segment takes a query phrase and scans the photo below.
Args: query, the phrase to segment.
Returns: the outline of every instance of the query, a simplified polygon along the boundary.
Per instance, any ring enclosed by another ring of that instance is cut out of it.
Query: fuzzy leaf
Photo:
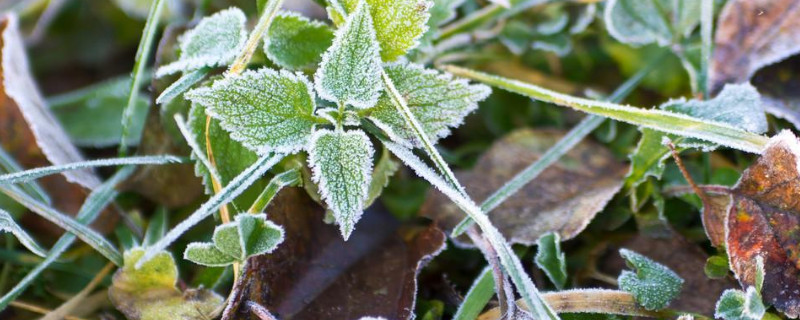
[[[364,204],[368,194],[368,187],[371,179],[373,148],[367,136],[361,130],[354,130],[346,132],[340,131],[320,130],[314,134],[309,152],[309,164],[313,171],[313,179],[318,185],[323,199],[331,210],[345,240],[349,238],[363,212]]]
[[[376,103],[382,87],[380,47],[377,41],[372,19],[368,12],[369,8],[365,1],[361,0],[360,4],[342,27],[337,31],[333,43],[324,55],[321,63],[315,75],[315,85],[320,97],[333,102],[348,104],[360,109],[372,107]]]
[[[284,232],[282,228],[267,220],[266,215],[262,214],[256,215],[243,213],[236,216],[235,221],[216,227],[213,237],[213,243],[193,243],[189,245],[184,253],[185,259],[205,266],[225,266],[237,261],[242,262],[253,256],[272,252],[284,240]]]
[[[763,303],[760,295],[752,285],[745,293],[740,290],[729,289],[724,292],[717,303],[715,315],[716,318],[721,318],[725,320],[761,320],[766,312],[766,308]]]
[[[537,253],[535,257],[535,262],[538,267],[543,270],[550,280],[554,283],[558,290],[562,290],[565,284],[567,279],[566,262],[564,253],[561,251],[559,234],[551,232],[540,237],[537,241]]]
[[[303,16],[290,12],[280,12],[273,21],[268,34],[265,38],[264,50],[271,61],[284,68],[296,70],[315,67],[320,62],[322,54],[332,43],[334,36],[332,29],[323,23],[310,20]]]
[[[231,256],[224,253],[218,249],[211,243],[190,243],[184,252],[184,259],[188,260],[200,265],[212,267],[221,267],[229,265],[239,260]]]
[[[306,146],[316,120],[313,116],[315,105],[315,98],[310,84],[303,75],[264,68],[256,71],[246,71],[241,76],[228,78],[215,82],[211,87],[196,89],[186,94],[187,99],[204,106],[209,114],[220,121],[221,127],[230,132],[233,139],[240,142],[246,147],[262,155],[273,153],[294,153]]]
[[[41,257],[47,257],[47,251],[40,246],[38,244],[30,235],[15,222],[9,212],[8,212],[0,208],[0,234],[4,231],[12,233],[20,242],[24,246],[33,253]]]
[[[233,7],[214,14],[201,20],[196,27],[179,37],[180,49],[180,56],[178,60],[162,67],[157,70],[156,76],[160,77],[180,72],[192,71],[205,67],[217,67],[226,65],[234,59],[244,46],[247,39],[247,33],[245,29],[246,17],[240,9]]]
[[[284,240],[284,230],[267,219],[265,214],[251,215],[253,214],[239,214],[236,218],[239,228],[238,230],[244,247],[244,251],[246,258],[253,256],[270,253]]]
[[[643,45],[655,42],[662,46],[667,45],[680,38],[688,36],[699,23],[700,1],[694,0],[611,0],[606,4],[604,17],[609,33],[619,41],[633,45]]]
[[[491,93],[491,89],[485,85],[477,84],[470,85],[465,79],[454,79],[451,75],[424,68],[420,65],[405,63],[388,64],[385,69],[400,94],[405,98],[409,108],[419,122],[433,143],[449,135],[451,129],[459,126],[467,115],[477,109],[478,103],[486,98]],[[407,146],[409,142],[416,147],[421,146],[421,142],[416,139],[413,131],[407,126],[405,121],[397,111],[388,94],[384,93],[369,117],[379,127],[388,133],[392,139]]]
[[[239,236],[238,223],[236,222],[230,222],[216,227],[212,238],[214,245],[219,251],[233,258],[238,261],[244,261],[244,253],[240,235]]]
[[[620,249],[621,256],[637,271],[635,272],[625,270],[621,273],[618,279],[619,287],[633,295],[637,303],[641,305],[648,310],[659,310],[667,307],[670,302],[677,297],[681,290],[681,287],[684,281],[674,272],[668,268],[646,257],[632,251],[625,249]]]
[[[430,16],[429,9],[434,4],[427,0],[365,0],[369,5],[369,9],[380,46],[383,61],[390,62],[396,60],[418,45],[421,37],[428,29],[427,23]],[[356,11],[360,0],[339,0],[347,13]]]

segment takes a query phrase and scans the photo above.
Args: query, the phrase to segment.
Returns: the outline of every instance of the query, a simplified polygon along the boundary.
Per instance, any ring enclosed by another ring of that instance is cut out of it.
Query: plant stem
[[[136,54],[135,59],[128,100],[122,119],[122,129],[118,154],[124,157],[127,153],[127,141],[130,134],[130,129],[132,126],[133,116],[135,111],[136,101],[138,97],[140,80],[145,69],[147,60],[152,49],[153,42],[164,5],[165,0],[156,0],[152,2],[150,10]]]
[[[281,7],[284,0],[270,0],[266,5],[258,22],[254,29],[251,33],[247,41],[244,49],[236,59],[226,74],[235,76],[241,74],[247,66],[259,44],[259,43],[263,36],[268,30],[276,14]]]
[[[247,212],[253,214],[257,214],[263,212],[280,190],[285,187],[295,185],[301,182],[302,178],[301,177],[300,170],[295,168],[296,169],[290,169],[274,176],[258,197],[253,203]]]
[[[709,99],[709,81],[708,77],[709,71],[709,63],[711,55],[712,47],[713,20],[714,0],[701,0],[701,6],[700,20],[701,30],[701,38],[702,42],[701,53],[700,68],[698,76],[698,82],[697,86],[702,94],[704,99]]]
[[[538,100],[572,108],[581,111],[673,134],[701,139],[740,150],[753,153],[761,153],[768,141],[767,137],[745,131],[723,123],[699,119],[691,116],[669,112],[664,110],[635,108],[630,106],[596,101],[567,95],[530,84],[451,65],[443,68],[455,75],[475,80]]]

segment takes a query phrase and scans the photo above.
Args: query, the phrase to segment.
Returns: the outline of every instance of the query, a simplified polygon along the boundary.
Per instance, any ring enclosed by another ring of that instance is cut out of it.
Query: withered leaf
[[[611,152],[596,143],[585,141],[580,143],[557,162],[544,171],[535,179],[489,214],[490,219],[511,242],[532,245],[542,235],[548,232],[557,232],[564,240],[572,238],[579,234],[620,188],[627,169],[625,165],[614,158]],[[480,158],[476,166],[470,171],[457,173],[458,178],[475,201],[484,199],[537,159],[563,136],[563,132],[521,129],[499,140]],[[439,192],[432,190],[420,214],[439,222],[447,229],[454,227],[464,216],[457,206]]]
[[[726,83],[739,83],[747,80],[759,69],[765,66],[782,60],[800,51],[800,1],[792,0],[730,0],[723,9],[718,19],[718,27],[715,37],[715,48],[711,64],[710,74],[712,91],[716,92]]]
[[[771,304],[791,318],[800,317],[800,202],[797,197],[800,192],[800,141],[789,131],[783,131],[771,139],[760,158],[744,172],[738,183],[732,190],[732,202],[726,220],[726,241],[731,267],[744,289],[755,284],[756,257],[764,258],[764,282],[762,293],[765,303]]]
[[[248,300],[266,308],[272,314],[282,319],[358,319],[364,316],[380,316],[389,319],[409,319],[413,313],[417,286],[416,274],[430,259],[444,249],[446,237],[443,232],[434,226],[412,231],[402,227],[385,211],[374,206],[367,211],[348,241],[343,241],[336,226],[323,223],[324,210],[309,198],[301,188],[290,188],[282,190],[267,210],[268,218],[286,230],[286,240],[272,254],[253,257],[247,261],[243,275],[235,286],[231,303],[224,312],[223,319],[259,319],[245,306]]]

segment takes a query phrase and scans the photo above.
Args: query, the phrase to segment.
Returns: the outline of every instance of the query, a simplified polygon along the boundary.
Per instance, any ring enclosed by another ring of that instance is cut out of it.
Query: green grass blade
[[[744,151],[759,154],[766,145],[768,138],[764,136],[744,131],[722,123],[704,120],[689,116],[656,109],[642,109],[629,106],[591,100],[572,96],[560,93],[527,83],[455,66],[445,66],[446,70],[454,75],[468,78],[532,98],[541,101],[568,107],[584,112],[625,122],[635,125],[673,134],[701,139],[725,146]]]
[[[705,99],[710,99],[709,92],[709,81],[708,77],[709,73],[709,66],[711,57],[713,42],[712,44],[713,24],[714,20],[713,16],[714,4],[714,0],[701,0],[700,24],[701,26],[701,52],[700,69],[698,73],[698,82],[697,86]]]
[[[23,171],[23,168],[0,146],[0,172],[5,173],[12,173],[16,172]],[[40,200],[45,203],[50,204],[51,200],[44,189],[35,182],[31,181],[22,184],[21,187],[30,195]]]
[[[207,74],[211,71],[211,68],[202,68],[182,75],[182,76],[163,91],[156,100],[156,104],[164,104],[169,102],[176,97],[182,94],[194,85],[204,79]]]
[[[181,235],[224,205],[230,202],[242,193],[258,179],[283,158],[282,154],[275,154],[262,157],[232,180],[229,184],[212,197],[188,217],[182,221],[168,232],[164,237],[154,244],[146,249],[145,253],[137,263],[137,268],[165,249]]]
[[[128,177],[134,172],[134,167],[128,166],[121,169],[113,176],[108,180],[99,186],[89,195],[80,209],[76,217],[79,223],[87,225],[93,222],[99,215],[104,208],[116,197],[117,193],[115,186]],[[61,236],[49,252],[46,258],[36,266],[10,290],[0,298],[0,311],[4,309],[13,301],[26,290],[29,285],[46,269],[72,245],[76,238],[75,234],[67,233]]]
[[[494,289],[495,285],[491,268],[487,266],[476,279],[467,293],[463,301],[453,318],[453,320],[470,320],[477,319],[480,314],[495,293]]]
[[[108,166],[131,165],[161,165],[179,163],[183,162],[182,158],[168,155],[160,155],[156,156],[149,156],[92,160],[61,165],[37,168],[29,170],[0,175],[0,185],[28,182],[46,176],[73,170],[77,170],[81,169]]]
[[[168,224],[167,209],[163,207],[160,207],[149,221],[143,241],[143,246],[149,246],[155,243],[159,240],[165,235],[168,228]]]
[[[299,169],[292,169],[274,176],[249,209],[248,213],[262,213],[272,200],[282,188],[299,184],[302,180]]]
[[[130,132],[130,128],[133,127],[132,121],[139,92],[139,85],[145,70],[147,61],[153,46],[154,40],[158,25],[164,6],[165,0],[153,0],[149,13],[137,51],[133,71],[128,101],[122,117],[122,130],[119,149],[119,155],[124,157],[127,153],[127,143]]]

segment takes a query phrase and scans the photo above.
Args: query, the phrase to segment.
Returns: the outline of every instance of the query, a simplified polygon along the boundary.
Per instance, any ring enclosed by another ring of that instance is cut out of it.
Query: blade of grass
[[[219,184],[221,177],[216,168],[209,160],[206,156],[206,154],[197,142],[196,138],[188,127],[186,122],[181,114],[175,114],[174,117],[177,127],[189,146],[192,150],[194,155],[207,170],[210,174],[215,184]]]
[[[115,186],[126,179],[133,173],[135,168],[131,166],[121,168],[115,175],[99,186],[89,195],[80,209],[76,217],[79,223],[87,225],[93,222],[99,215],[102,210],[116,197],[117,193]],[[21,294],[22,294],[33,281],[72,245],[76,238],[74,234],[68,233],[61,236],[48,253],[47,257],[43,261],[37,265],[8,292],[0,298],[0,310],[4,309]]]
[[[491,299],[495,292],[494,289],[495,283],[492,274],[491,268],[485,268],[482,272],[476,279],[467,293],[464,299],[453,318],[453,320],[472,320],[477,318]]]
[[[149,156],[92,160],[61,165],[37,168],[29,170],[0,175],[0,185],[28,182],[42,177],[67,171],[98,167],[126,165],[160,165],[182,163],[183,159],[178,157],[167,155],[159,155],[155,156]]]
[[[486,6],[458,20],[451,23],[443,28],[437,40],[440,41],[451,37],[458,34],[471,31],[486,24],[497,21],[503,18],[507,18],[535,6],[547,3],[554,0],[521,0],[514,4],[509,9],[503,6],[495,3]]]
[[[164,104],[169,102],[186,91],[205,77],[211,70],[211,68],[203,68],[183,74],[182,76],[163,91],[156,100],[156,104]]]
[[[713,20],[714,0],[700,0],[701,2],[700,22],[701,28],[701,53],[700,68],[698,76],[698,87],[703,95],[704,99],[709,99],[709,83],[708,79],[709,65],[712,49]]]
[[[269,0],[264,6],[263,11],[258,22],[248,39],[243,50],[233,63],[227,73],[229,75],[238,75],[242,73],[247,66],[252,56],[259,44],[261,39],[266,32],[274,19],[275,16],[281,7],[284,0]]]
[[[5,173],[12,173],[16,172],[23,171],[23,168],[0,146],[0,172]],[[51,200],[44,189],[35,182],[31,181],[22,184],[21,187],[30,195],[38,199],[47,204],[51,204]]]
[[[139,91],[139,85],[151,52],[160,17],[164,7],[165,0],[156,0],[152,2],[149,13],[136,54],[135,59],[128,101],[124,111],[121,123],[122,127],[119,150],[118,152],[121,157],[127,155],[127,143],[130,133],[130,128],[134,126],[132,123]]]
[[[481,206],[482,211],[487,214],[524,187],[581,141],[604,122],[606,118],[590,115],[585,118],[571,130],[560,140],[543,154],[540,158],[521,171],[513,178],[484,200]],[[652,71],[663,59],[667,54],[663,52],[652,60],[644,67],[618,87],[606,100],[612,102],[618,103],[625,99],[638,85],[644,77]],[[452,237],[459,236],[474,224],[471,219],[467,217],[458,224],[452,231]]]
[[[163,207],[160,207],[149,221],[146,231],[145,236],[142,242],[144,246],[149,246],[155,243],[162,238],[167,231],[169,226],[168,224],[167,209]]]
[[[541,101],[572,108],[584,112],[601,116],[660,131],[704,140],[743,151],[759,154],[769,141],[767,137],[741,130],[726,124],[711,121],[703,120],[689,116],[656,109],[642,109],[629,106],[591,100],[563,94],[534,85],[477,71],[450,65],[443,68],[449,72],[457,76],[468,78]]]
[[[302,180],[299,169],[291,169],[273,177],[249,209],[248,212],[254,214],[263,212],[275,196],[282,188],[299,184]]]
[[[146,249],[145,253],[137,263],[136,267],[138,268],[157,254],[165,249],[181,235],[224,205],[228,203],[238,196],[284,157],[280,154],[260,157],[256,162],[241,173],[219,192],[212,197],[188,217],[182,221],[168,232],[164,237],[154,244]]]

